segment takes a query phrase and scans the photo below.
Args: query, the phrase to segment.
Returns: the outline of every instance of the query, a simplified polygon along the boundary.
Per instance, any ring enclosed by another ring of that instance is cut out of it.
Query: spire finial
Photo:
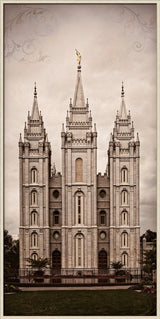
[[[122,86],[121,97],[124,97],[124,85],[122,80]]]
[[[82,70],[81,69],[81,56],[80,52],[76,49],[75,49],[77,57],[78,67],[78,71]]]
[[[19,142],[22,143],[22,134],[20,132],[20,135]]]
[[[37,96],[36,83],[35,81],[34,86],[34,97],[38,97]]]

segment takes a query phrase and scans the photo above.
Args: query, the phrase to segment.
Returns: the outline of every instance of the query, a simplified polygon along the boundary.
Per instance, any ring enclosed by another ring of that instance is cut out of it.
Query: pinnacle
[[[121,97],[122,99],[120,109],[120,117],[123,118],[127,118],[127,114],[126,107],[124,99],[124,85],[122,81],[122,86]]]
[[[34,97],[32,111],[31,119],[34,120],[39,120],[39,111],[38,107],[37,94],[36,84],[35,82],[34,91]]]
[[[81,76],[81,72],[78,70],[77,74],[77,78],[75,90],[73,103],[73,107],[85,107],[85,102],[83,89]]]

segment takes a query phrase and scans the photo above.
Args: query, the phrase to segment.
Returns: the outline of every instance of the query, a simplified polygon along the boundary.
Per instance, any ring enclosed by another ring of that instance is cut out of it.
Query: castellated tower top
[[[29,142],[30,148],[33,149],[38,149],[39,145],[39,142],[46,143],[48,143],[46,131],[44,127],[43,117],[41,116],[41,112],[39,112],[38,104],[37,93],[36,83],[35,82],[34,89],[34,93],[32,111],[30,116],[30,112],[28,112],[27,124],[25,121],[24,134],[24,142]]]
[[[127,111],[124,97],[125,96],[124,89],[124,85],[122,81],[121,100],[120,111],[118,112],[117,110],[117,113],[114,128],[113,130],[112,141],[116,142],[120,142],[120,147],[123,149],[128,149],[129,145],[129,142],[134,142],[134,128],[133,121],[131,121],[130,110],[127,115]]]

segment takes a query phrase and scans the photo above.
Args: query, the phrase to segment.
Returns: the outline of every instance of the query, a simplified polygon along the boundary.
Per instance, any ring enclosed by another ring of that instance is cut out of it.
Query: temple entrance
[[[52,257],[52,268],[55,269],[61,269],[61,252],[57,250],[55,250],[54,252],[53,250]]]
[[[98,271],[100,278],[99,276],[98,282],[101,283],[106,283],[107,280],[108,282],[108,280],[105,275],[107,275],[107,252],[105,250],[101,250],[98,255],[98,267],[99,271]]]
[[[101,269],[106,269],[107,267],[107,252],[105,250],[101,250],[98,255],[98,268]]]
[[[61,283],[61,252],[57,250],[55,250],[54,252],[53,250],[52,257],[52,282],[55,283]]]

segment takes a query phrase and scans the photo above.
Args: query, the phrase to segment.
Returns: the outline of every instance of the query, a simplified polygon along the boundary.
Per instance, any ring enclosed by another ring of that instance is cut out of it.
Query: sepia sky
[[[113,129],[116,113],[120,109],[121,97],[121,84],[124,80],[125,99],[127,110],[130,110],[135,129],[135,134],[139,132],[141,147],[140,186],[140,212],[141,234],[147,229],[156,230],[156,115],[156,95],[157,91],[156,84],[156,5],[147,4],[135,5],[126,4],[52,4],[48,5],[16,4],[5,5],[5,140],[5,228],[14,236],[18,235],[19,219],[19,189],[18,148],[19,134],[24,132],[24,123],[27,119],[28,111],[32,110],[34,82],[37,81],[38,102],[52,148],[52,163],[55,162],[57,171],[61,171],[61,141],[60,137],[62,124],[65,120],[70,97],[73,98],[76,78],[77,59],[75,53],[75,48],[79,50],[82,56],[82,78],[85,98],[88,97],[93,119],[97,126],[98,138],[98,172],[105,172],[107,161],[107,152],[110,134]]]

